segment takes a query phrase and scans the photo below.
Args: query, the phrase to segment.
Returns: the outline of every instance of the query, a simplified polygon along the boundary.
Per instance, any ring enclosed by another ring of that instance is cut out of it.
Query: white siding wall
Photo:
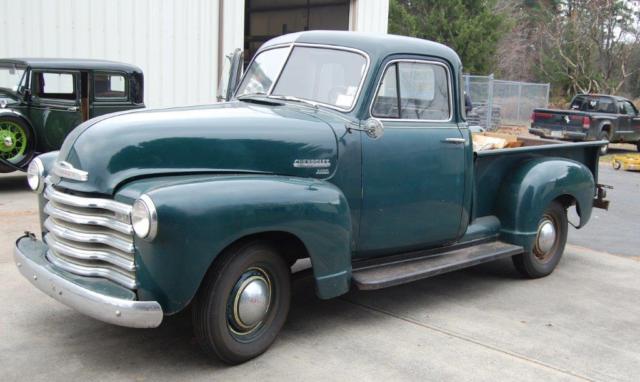
[[[220,72],[219,66],[225,54],[243,46],[244,32],[244,0],[0,0],[0,36],[4,36],[0,45],[0,58],[19,57],[50,57],[107,59],[134,64],[142,68],[145,75],[145,103],[150,107],[162,107],[215,102]],[[352,0],[350,11],[350,30],[387,33],[388,0]]]
[[[218,44],[219,6],[216,0],[0,0],[0,36],[4,36],[0,45],[0,57],[52,57],[109,59],[135,64],[143,69],[145,76],[145,103],[151,107],[160,107],[215,102],[218,73]]]
[[[362,32],[387,33],[388,29],[389,0],[352,0],[351,5],[350,30]]]

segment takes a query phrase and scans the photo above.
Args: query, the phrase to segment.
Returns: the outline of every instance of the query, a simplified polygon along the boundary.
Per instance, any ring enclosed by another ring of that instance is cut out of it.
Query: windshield
[[[14,66],[0,66],[0,88],[4,88],[9,89],[14,91],[18,91],[20,83],[24,74],[25,68],[16,67]]]
[[[359,53],[339,49],[301,46],[295,46],[291,51],[289,47],[278,48],[265,51],[256,56],[239,87],[236,96],[251,94],[264,94],[276,97],[293,97],[331,106],[348,111],[353,107],[367,67],[367,60],[365,56]]]

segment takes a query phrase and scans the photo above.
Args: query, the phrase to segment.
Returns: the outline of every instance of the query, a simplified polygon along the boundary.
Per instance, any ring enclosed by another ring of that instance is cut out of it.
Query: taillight
[[[582,120],[582,125],[583,129],[589,129],[590,127],[591,121],[589,116],[584,116]]]

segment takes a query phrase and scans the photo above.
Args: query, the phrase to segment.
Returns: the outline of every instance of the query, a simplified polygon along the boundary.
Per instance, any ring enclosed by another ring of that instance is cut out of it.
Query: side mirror
[[[379,119],[375,118],[369,118],[364,122],[364,126],[363,130],[370,138],[375,139],[381,138],[384,132],[384,128],[383,124]]]
[[[465,114],[469,115],[468,114],[473,110],[473,104],[471,98],[468,94],[465,93],[464,96],[464,100]]]

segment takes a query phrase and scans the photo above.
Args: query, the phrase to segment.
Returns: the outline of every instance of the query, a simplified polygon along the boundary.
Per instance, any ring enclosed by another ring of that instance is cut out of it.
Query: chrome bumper
[[[20,272],[34,285],[43,292],[62,303],[86,315],[105,322],[121,326],[137,328],[151,328],[159,326],[163,318],[163,312],[159,303],[155,301],[137,301],[132,299],[130,292],[106,280],[101,284],[92,289],[86,278],[75,277],[65,277],[63,272],[56,270],[45,258],[47,247],[44,243],[28,236],[23,236],[17,240],[14,250],[14,260]]]

